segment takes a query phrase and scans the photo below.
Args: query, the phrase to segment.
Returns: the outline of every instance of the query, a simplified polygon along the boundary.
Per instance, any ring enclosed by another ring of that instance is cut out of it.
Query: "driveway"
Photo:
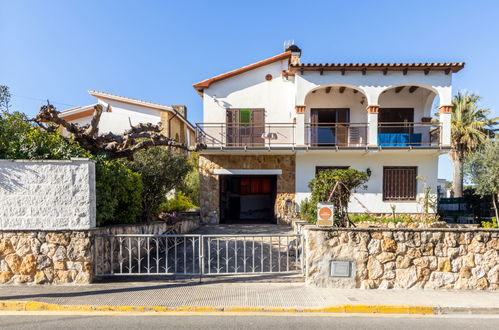
[[[293,234],[293,228],[287,225],[265,224],[218,224],[214,225],[203,225],[199,228],[190,234],[213,235],[274,235]]]

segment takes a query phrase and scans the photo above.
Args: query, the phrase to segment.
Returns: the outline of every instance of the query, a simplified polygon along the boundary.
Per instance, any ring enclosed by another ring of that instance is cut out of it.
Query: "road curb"
[[[28,311],[32,312],[39,311],[68,312],[72,311],[77,312],[183,312],[193,312],[202,313],[219,312],[278,313],[355,313],[378,314],[412,314],[427,315],[450,314],[499,314],[499,308],[471,308],[420,306],[402,305],[354,305],[346,304],[334,305],[321,308],[283,308],[261,307],[239,307],[235,306],[223,307],[186,306],[182,307],[152,306],[101,305],[63,305],[32,301],[0,301],[0,311],[8,312],[19,311]]]

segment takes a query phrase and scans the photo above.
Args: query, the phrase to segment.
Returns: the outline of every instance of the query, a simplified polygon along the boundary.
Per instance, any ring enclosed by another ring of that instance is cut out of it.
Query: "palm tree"
[[[493,126],[497,124],[498,118],[490,119],[487,118],[490,112],[488,109],[479,109],[478,103],[481,97],[473,93],[458,92],[452,101],[453,109],[452,109],[451,132],[451,144],[450,157],[453,163],[453,187],[454,197],[462,197],[463,189],[463,162],[466,156],[481,148],[493,133]]]

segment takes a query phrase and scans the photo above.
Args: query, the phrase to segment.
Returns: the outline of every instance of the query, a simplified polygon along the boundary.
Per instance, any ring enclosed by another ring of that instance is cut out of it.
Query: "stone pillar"
[[[377,140],[378,132],[378,121],[379,105],[370,105],[367,107],[368,115],[367,141],[369,146],[377,146],[378,144],[378,138]]]
[[[305,133],[306,135],[305,126],[305,108],[307,108],[303,105],[299,105],[295,107],[296,111],[296,115],[295,134],[295,145],[298,146],[305,146]]]
[[[451,144],[451,127],[452,105],[443,105],[439,107],[440,113],[439,120],[441,125],[441,129],[440,140],[442,146],[450,146]]]

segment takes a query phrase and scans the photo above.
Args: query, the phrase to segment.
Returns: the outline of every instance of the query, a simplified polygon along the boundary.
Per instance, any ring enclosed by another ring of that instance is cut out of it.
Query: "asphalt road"
[[[145,329],[201,329],[205,330],[216,329],[284,329],[288,330],[295,329],[305,330],[310,329],[378,329],[388,330],[425,329],[451,330],[462,329],[498,329],[499,316],[377,316],[311,315],[256,315],[252,316],[238,315],[188,315],[184,314],[168,315],[146,315],[142,314],[132,315],[30,315],[26,313],[9,314],[0,314],[0,329],[7,329]]]

